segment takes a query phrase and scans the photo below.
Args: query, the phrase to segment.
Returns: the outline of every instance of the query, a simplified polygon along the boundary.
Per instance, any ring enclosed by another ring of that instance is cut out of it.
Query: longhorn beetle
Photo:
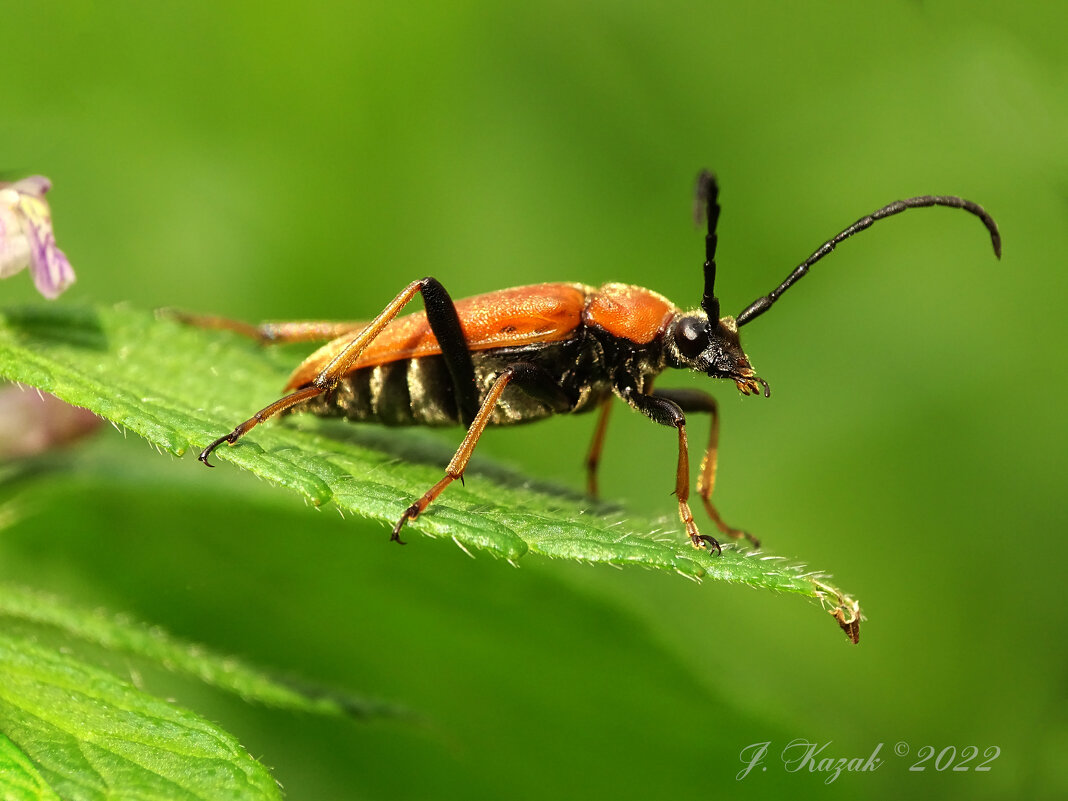
[[[198,457],[208,467],[210,454],[224,442],[232,445],[258,424],[279,414],[300,411],[392,425],[464,425],[468,431],[441,479],[403,512],[390,537],[398,543],[404,522],[417,518],[452,481],[461,478],[485,426],[530,422],[556,414],[601,410],[587,461],[588,489],[596,495],[596,471],[613,394],[655,422],[676,429],[679,449],[674,488],[680,517],[693,547],[722,551],[716,538],[699,532],[689,505],[689,468],[686,413],[707,414],[712,418],[710,436],[696,484],[697,494],[720,533],[731,537],[752,536],[725,523],[710,500],[716,477],[719,417],[715,398],[699,389],[652,389],[655,377],[667,368],[682,368],[733,381],[742,394],[771,394],[767,381],[756,375],[740,344],[739,329],[759,317],[838,244],[880,220],[912,208],[938,206],[962,209],[978,217],[988,230],[997,258],[1002,246],[996,223],[979,204],[953,196],[921,196],[891,203],[856,221],[819,247],[768,294],[757,298],[735,317],[722,316],[715,292],[718,203],[718,186],[713,174],[702,170],[697,179],[695,215],[706,220],[704,290],[699,309],[684,312],[652,290],[613,282],[597,288],[577,283],[550,283],[501,290],[455,302],[435,278],[412,281],[369,323],[279,323],[255,327],[209,317],[188,318],[196,324],[237,329],[268,342],[330,340],[295,369],[282,397],[207,446]],[[422,295],[425,311],[396,317],[417,294]]]

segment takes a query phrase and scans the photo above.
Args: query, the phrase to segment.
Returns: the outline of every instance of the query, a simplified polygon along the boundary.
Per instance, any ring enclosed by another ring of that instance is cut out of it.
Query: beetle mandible
[[[233,444],[258,424],[279,414],[300,411],[392,425],[465,425],[467,433],[440,480],[403,512],[390,537],[399,543],[403,524],[418,517],[452,481],[461,478],[485,426],[529,422],[557,414],[601,410],[586,464],[590,495],[597,495],[596,472],[613,395],[657,423],[674,428],[679,439],[675,489],[680,517],[692,546],[722,552],[718,540],[699,531],[689,504],[690,489],[686,413],[710,414],[710,434],[696,484],[698,496],[720,534],[760,543],[745,531],[727,525],[711,501],[716,476],[719,420],[716,399],[699,389],[653,389],[654,379],[667,368],[681,368],[734,382],[741,393],[771,395],[768,383],[756,374],[740,343],[739,329],[767,311],[780,296],[843,241],[882,219],[912,208],[938,206],[962,209],[978,217],[988,230],[996,257],[1001,255],[1000,235],[995,221],[979,204],[954,196],[923,196],[897,201],[866,215],[822,244],[779,285],[734,316],[720,316],[720,304],[715,294],[717,227],[720,210],[716,178],[706,170],[698,175],[695,211],[707,221],[703,295],[698,309],[683,311],[653,290],[613,282],[597,288],[575,283],[550,283],[506,289],[454,302],[439,281],[430,276],[410,283],[369,323],[278,323],[253,327],[212,318],[190,318],[194,323],[237,329],[267,342],[331,340],[297,367],[285,388],[286,394],[204,448],[198,459],[210,467],[208,457],[221,443]],[[398,318],[400,310],[420,294],[426,310]]]

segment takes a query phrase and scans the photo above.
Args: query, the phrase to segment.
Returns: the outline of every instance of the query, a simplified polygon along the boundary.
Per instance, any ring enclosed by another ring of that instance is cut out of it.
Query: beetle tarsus
[[[198,460],[208,467],[215,467],[207,459],[213,451],[224,442],[231,444],[235,441],[234,432],[228,434],[215,440],[205,448],[198,456]]]
[[[400,536],[400,532],[404,525],[409,519],[413,519],[418,516],[419,512],[421,511],[418,502],[407,508],[393,528],[391,534],[390,541],[403,545],[407,544]]]
[[[703,549],[707,548],[711,553],[714,550],[717,556],[721,555],[722,549],[719,542],[713,536],[697,534],[698,535],[691,535],[691,541],[694,547],[699,549]]]

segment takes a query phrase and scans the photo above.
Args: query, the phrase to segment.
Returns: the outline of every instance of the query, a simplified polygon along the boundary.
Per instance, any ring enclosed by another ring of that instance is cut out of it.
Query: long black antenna
[[[808,272],[809,267],[833,251],[839,243],[859,232],[868,228],[876,221],[902,212],[909,208],[939,206],[963,209],[978,217],[989,232],[996,257],[1001,258],[1001,238],[996,222],[982,207],[971,201],[954,196],[922,196],[894,202],[862,218],[823,244],[810,256],[792,271],[786,279],[768,295],[759,298],[746,307],[736,318],[737,326],[743,326],[768,310],[781,295]]]
[[[715,176],[707,170],[703,170],[698,174],[695,196],[694,213],[695,223],[700,225],[702,218],[707,219],[706,254],[704,265],[704,291],[701,303],[701,307],[706,313],[710,322],[714,325],[719,319],[720,305],[715,293],[716,262],[715,255],[718,240],[716,230],[721,208],[718,203],[718,186]]]

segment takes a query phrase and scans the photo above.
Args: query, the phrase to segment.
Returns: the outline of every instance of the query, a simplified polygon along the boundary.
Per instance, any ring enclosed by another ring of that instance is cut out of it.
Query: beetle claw
[[[208,458],[214,450],[224,442],[231,444],[236,440],[232,431],[231,433],[217,439],[212,442],[198,455],[198,460],[208,467],[215,467],[208,460]]]
[[[409,519],[413,519],[418,516],[420,509],[419,504],[415,503],[407,508],[393,528],[390,539],[393,542],[404,545],[408,544],[400,538],[400,532],[404,525]]]
[[[691,536],[691,540],[694,547],[700,549],[707,548],[710,552],[714,550],[717,555],[721,555],[722,549],[719,543],[715,538],[708,535],[702,535],[699,534]]]

